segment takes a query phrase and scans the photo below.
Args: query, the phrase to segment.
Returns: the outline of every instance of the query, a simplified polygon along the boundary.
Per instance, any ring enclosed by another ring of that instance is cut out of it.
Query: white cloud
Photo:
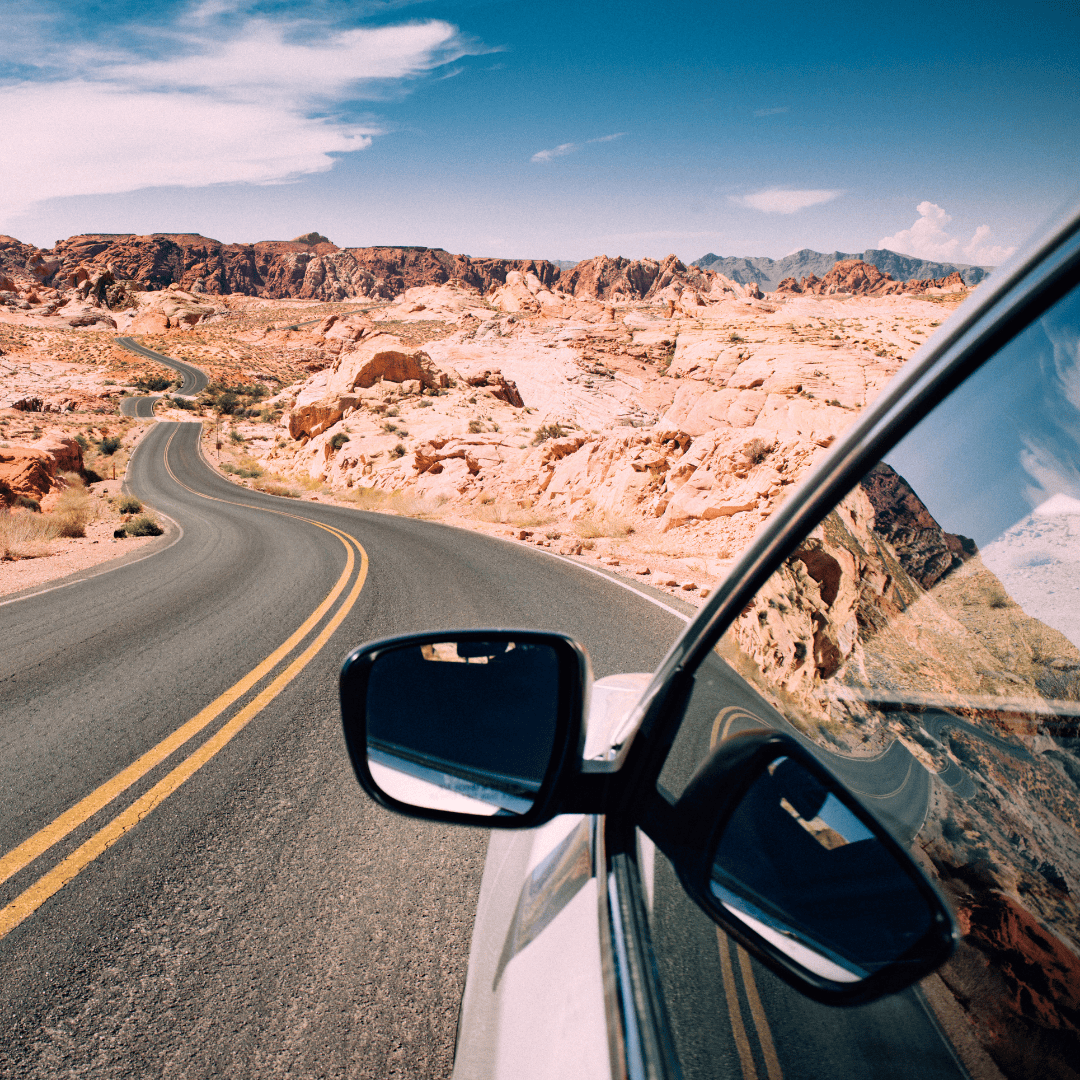
[[[770,189],[739,197],[731,196],[731,201],[741,206],[763,212],[791,214],[803,209],[830,201],[844,193],[839,190],[806,190]]]
[[[138,41],[145,55],[101,50],[92,41],[54,49],[38,66],[42,81],[25,80],[0,87],[0,106],[4,114],[4,157],[9,166],[0,172],[0,221],[11,218],[40,200],[64,196],[128,192],[151,186],[197,186],[229,182],[272,183],[332,168],[334,155],[365,149],[381,128],[341,115],[344,102],[380,96],[408,81],[480,49],[464,41],[454,26],[438,20],[368,28],[335,29],[309,21],[245,18],[229,0],[203,0],[179,14],[174,26]],[[145,59],[147,41],[160,58]]]
[[[987,225],[979,226],[968,243],[961,248],[961,241],[947,232],[946,227],[953,219],[941,206],[924,200],[917,206],[918,218],[910,228],[882,238],[877,247],[933,261],[946,262],[960,261],[961,250],[966,262],[987,265],[996,265],[1011,255],[1015,248],[986,244],[992,233]]]
[[[617,140],[624,136],[624,131],[586,140],[583,144],[568,142],[552,148],[539,151],[532,155],[530,160],[535,163],[545,163],[555,158],[568,155],[582,148],[582,146],[599,143],[605,143]]]
[[[556,147],[539,151],[532,155],[530,161],[540,163],[549,161],[554,158],[567,155],[579,149],[579,144],[571,143],[564,143]]]

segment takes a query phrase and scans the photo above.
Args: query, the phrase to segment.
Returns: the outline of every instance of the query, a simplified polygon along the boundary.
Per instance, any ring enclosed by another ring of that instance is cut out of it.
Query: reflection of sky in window
[[[945,530],[972,537],[982,548],[1057,492],[1080,497],[1080,365],[1077,346],[1080,327],[1080,290],[1073,290],[1039,321],[1028,328],[972,376],[884,458],[905,479]]]
[[[830,792],[818,814],[818,818],[831,828],[849,843],[853,843],[864,840],[873,838],[873,833],[847,808]]]

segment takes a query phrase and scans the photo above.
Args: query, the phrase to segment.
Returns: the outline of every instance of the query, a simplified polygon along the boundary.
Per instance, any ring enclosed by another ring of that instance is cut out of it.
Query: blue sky
[[[1067,3],[1001,4],[753,5],[557,2],[304,3],[201,0],[160,4],[2,0],[6,38],[0,45],[0,230],[43,246],[77,232],[195,231],[227,241],[279,239],[317,228],[340,245],[421,244],[476,255],[577,259],[597,255],[783,255],[800,248],[853,251],[880,246],[947,261],[996,264],[1080,186],[1080,7]]]

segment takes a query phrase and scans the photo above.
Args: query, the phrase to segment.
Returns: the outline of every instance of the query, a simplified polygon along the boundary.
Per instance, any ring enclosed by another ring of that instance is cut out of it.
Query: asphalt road
[[[430,523],[275,498],[230,484],[198,456],[198,424],[157,424],[132,456],[128,488],[183,530],[168,550],[115,571],[0,607],[0,870],[13,870],[0,887],[0,1074],[22,1077],[146,1075],[219,1076],[439,1076],[449,1074],[456,1017],[485,845],[485,833],[398,818],[369,803],[351,776],[339,729],[335,682],[340,661],[355,644],[381,636],[440,626],[527,626],[563,630],[587,645],[597,675],[654,669],[684,622],[624,588],[534,550]],[[957,1075],[951,1057],[916,995],[904,995],[855,1011],[824,1010],[756,968],[759,991],[783,1075],[910,1075],[913,1061],[930,1077]],[[688,1076],[741,1075],[727,1009],[751,1010],[746,994],[723,995],[725,940],[689,902],[661,860],[656,872],[656,947]],[[908,755],[892,752],[849,777],[868,799],[879,796],[904,833],[926,810],[925,772]],[[724,708],[730,731],[760,721],[761,702],[718,661],[703,674],[693,739],[708,741]],[[157,761],[154,748],[193,721],[207,723]],[[125,786],[114,779],[142,760],[146,768]]]
[[[177,542],[160,554],[89,580],[0,607],[0,856],[38,837],[32,859],[0,885],[0,987],[0,1076],[440,1076],[447,1074],[485,844],[485,833],[422,823],[388,814],[366,799],[351,775],[340,732],[335,685],[340,661],[352,646],[375,637],[435,626],[522,625],[565,630],[586,643],[598,675],[654,668],[684,623],[630,592],[523,547],[429,523],[274,498],[230,484],[207,467],[197,453],[198,424],[154,426],[131,459],[129,489],[184,530]],[[295,632],[344,577],[343,587],[300,644],[197,734],[67,833],[39,834],[224,695]],[[278,678],[345,611],[325,645],[215,754],[209,753],[258,694],[272,692]],[[176,776],[198,747],[208,760],[177,787]]]
[[[116,341],[122,348],[163,365],[183,375],[183,381],[176,393],[185,396],[195,396],[208,386],[208,377],[202,370],[145,347],[131,337],[118,337]],[[159,399],[155,397],[132,397],[124,399],[121,403],[121,413],[126,416],[142,418],[152,418],[154,402]]]

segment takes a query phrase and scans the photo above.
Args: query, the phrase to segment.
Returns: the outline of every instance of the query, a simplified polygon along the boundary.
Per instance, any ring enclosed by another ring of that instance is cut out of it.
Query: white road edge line
[[[518,541],[504,537],[490,534],[481,534],[511,545],[552,557],[569,565],[593,574],[630,592],[644,599],[684,622],[688,624],[697,616],[689,616],[621,580],[617,577],[554,552],[543,549],[525,545]],[[463,529],[463,531],[473,532],[473,530]],[[460,526],[449,526],[455,528],[463,528]]]

